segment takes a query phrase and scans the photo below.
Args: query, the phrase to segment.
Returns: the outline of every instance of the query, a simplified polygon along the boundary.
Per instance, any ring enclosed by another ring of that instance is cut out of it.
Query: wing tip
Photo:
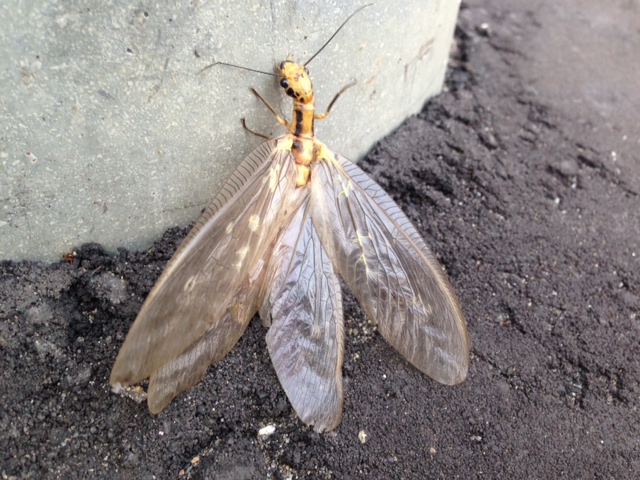
[[[313,426],[314,431],[317,433],[328,433],[336,429],[341,422],[342,418],[342,408],[340,407],[337,412],[332,415],[328,417],[316,419],[307,420],[301,419],[305,424],[309,426]]]
[[[469,352],[467,349],[464,356],[464,360],[455,363],[450,366],[450,368],[445,371],[440,372],[438,376],[426,373],[441,384],[449,386],[455,386],[465,381],[468,375],[470,361]]]
[[[150,377],[153,372],[155,360],[151,360],[147,357],[143,356],[129,348],[129,345],[126,340],[121,347],[113,366],[110,375],[109,383],[113,385],[118,383],[125,387],[137,384]]]
[[[313,427],[315,433],[328,433],[335,429],[341,423],[343,411],[343,398],[341,384],[339,384],[338,388],[322,402],[310,408],[302,403],[295,397],[290,397],[288,389],[283,387],[291,405],[297,416],[305,425]]]
[[[441,382],[449,386],[454,386],[460,384],[465,381],[468,375],[468,366],[465,367],[465,368],[458,371],[456,375],[457,376],[452,377],[449,382]]]
[[[122,369],[117,360],[112,369],[109,380],[109,384],[110,384],[114,393],[120,393],[114,390],[115,389],[121,390],[125,387],[132,384],[127,381],[127,377],[130,377],[130,375],[122,371]]]
[[[168,399],[164,398],[154,398],[157,396],[152,395],[148,395],[147,400],[147,405],[149,410],[152,415],[157,415],[163,411],[171,401],[174,398],[172,397]]]
[[[133,370],[125,365],[125,363],[116,360],[111,372],[109,382],[112,387],[119,386],[120,388],[127,387],[140,382],[147,377],[137,378],[140,376],[134,374]]]

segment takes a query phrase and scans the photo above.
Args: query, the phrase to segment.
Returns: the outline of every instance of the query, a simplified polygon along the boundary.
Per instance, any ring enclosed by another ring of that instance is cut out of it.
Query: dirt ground
[[[474,0],[463,4],[456,36],[457,45],[444,92],[372,150],[362,165],[394,197],[416,225],[448,271],[466,313],[473,348],[469,378],[456,388],[435,384],[404,361],[367,322],[353,297],[346,295],[345,405],[342,423],[333,434],[317,434],[297,420],[279,384],[266,351],[264,327],[255,319],[237,346],[199,385],[176,399],[161,415],[151,417],[146,407],[109,391],[108,375],[123,338],[155,279],[187,230],[171,229],[151,250],[107,256],[97,244],[79,247],[74,264],[0,263],[0,431],[0,474],[20,478],[337,478],[406,479],[445,478],[637,478],[640,467],[640,224],[639,220],[640,136],[635,107],[640,101],[638,77],[626,73],[637,56],[639,4],[616,1],[604,8],[593,1],[575,1],[571,7],[542,2]],[[258,437],[257,430],[270,423],[277,427],[272,436]]]

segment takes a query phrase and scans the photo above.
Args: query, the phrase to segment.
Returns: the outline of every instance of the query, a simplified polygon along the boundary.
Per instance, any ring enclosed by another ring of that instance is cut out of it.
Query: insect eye
[[[285,89],[287,89],[289,87],[289,83],[288,80],[283,78],[280,82],[281,87]]]
[[[309,75],[309,71],[307,67],[304,68],[304,69],[307,74],[308,75]]]

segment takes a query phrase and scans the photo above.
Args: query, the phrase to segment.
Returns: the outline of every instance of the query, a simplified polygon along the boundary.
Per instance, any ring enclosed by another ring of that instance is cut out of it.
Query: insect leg
[[[326,118],[329,114],[333,106],[341,94],[345,92],[345,91],[358,83],[355,80],[344,87],[335,95],[333,99],[330,103],[325,113],[321,114],[315,114],[314,117],[315,119],[320,120]]]
[[[269,140],[272,138],[268,136],[255,131],[249,128],[246,124],[246,122],[244,118],[241,119],[241,120],[243,128],[250,133],[259,137]]]
[[[252,87],[251,90],[264,104],[272,113],[275,117],[278,122],[281,125],[285,127],[289,124],[288,120],[287,120],[280,116],[274,108],[254,89]]]

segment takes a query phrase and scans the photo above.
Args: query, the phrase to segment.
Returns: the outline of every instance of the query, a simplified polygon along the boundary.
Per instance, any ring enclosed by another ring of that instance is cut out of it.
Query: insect
[[[454,385],[465,379],[469,361],[469,342],[461,307],[439,263],[396,203],[356,165],[327,147],[314,136],[314,120],[324,119],[346,87],[333,98],[324,114],[316,113],[313,87],[306,67],[357,11],[345,21],[319,51],[302,65],[286,60],[277,67],[281,86],[293,100],[293,118],[289,121],[281,117],[257,91],[252,90],[286,129],[285,135],[266,140],[243,161],[181,244],[148,296],[122,346],[109,379],[115,389],[150,378],[147,401],[151,413],[159,413],[177,395],[202,380],[209,366],[223,358],[235,345],[257,311],[268,330],[266,337],[268,351],[280,382],[300,420],[321,432],[335,429],[342,417],[343,314],[340,275],[384,338],[414,366],[440,383]]]
[[[62,255],[62,260],[70,264],[71,265],[73,265],[77,256],[77,252],[73,251],[72,252],[68,252]]]

